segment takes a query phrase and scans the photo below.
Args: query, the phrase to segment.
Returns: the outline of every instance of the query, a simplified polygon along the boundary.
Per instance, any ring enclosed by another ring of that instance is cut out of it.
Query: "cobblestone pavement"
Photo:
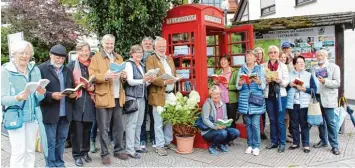
[[[207,150],[199,149],[195,149],[194,153],[187,155],[181,155],[169,150],[169,156],[159,156],[155,153],[153,148],[149,147],[149,153],[143,154],[141,159],[130,159],[127,161],[121,161],[111,156],[111,167],[355,167],[355,129],[349,118],[345,118],[346,125],[345,134],[339,135],[339,148],[341,152],[341,155],[336,156],[331,153],[330,148],[331,147],[318,149],[311,148],[311,152],[308,154],[303,153],[302,147],[300,149],[291,151],[286,149],[284,153],[280,154],[275,150],[266,150],[265,148],[269,141],[269,140],[262,141],[260,155],[256,156],[244,154],[244,151],[246,147],[246,139],[237,139],[234,146],[230,147],[228,153],[221,153],[217,156],[210,155]],[[9,167],[10,153],[11,148],[8,137],[2,135],[1,150],[1,167]],[[91,163],[84,163],[84,167],[102,167],[99,151],[95,154],[89,153],[93,160]],[[71,149],[66,149],[65,152],[64,159],[67,167],[75,167],[73,159],[71,155]],[[312,127],[310,140],[312,145],[318,142],[318,130],[316,127]],[[36,167],[44,167],[45,165],[43,154],[39,153],[36,153]]]

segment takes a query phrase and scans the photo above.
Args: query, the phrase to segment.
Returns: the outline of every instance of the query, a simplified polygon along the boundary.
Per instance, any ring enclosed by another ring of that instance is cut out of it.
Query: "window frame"
[[[211,1],[209,0],[200,0],[200,4],[202,4],[216,7],[217,8],[222,9],[221,5],[223,1],[224,0],[213,0],[213,3],[207,2],[203,2],[206,1]],[[216,3],[216,1],[219,1],[221,3]],[[216,4],[219,4],[219,7],[216,6]]]
[[[308,0],[304,2],[298,2],[301,0],[295,0],[295,7],[297,7],[312,3],[317,2],[317,0]]]
[[[276,2],[275,4],[267,6],[268,7],[260,8],[261,16],[265,16],[269,15],[274,14],[276,13]],[[263,9],[264,11],[265,9],[269,9],[269,12],[265,13],[263,13]],[[275,9],[275,10],[271,11],[270,10],[273,6]]]

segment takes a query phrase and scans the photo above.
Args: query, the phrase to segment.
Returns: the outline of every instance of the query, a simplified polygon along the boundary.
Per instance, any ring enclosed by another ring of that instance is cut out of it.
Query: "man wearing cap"
[[[282,50],[289,58],[289,60],[292,60],[294,57],[292,53],[291,52],[292,48],[291,47],[291,43],[287,42],[284,42],[282,45]]]
[[[76,95],[75,93],[68,96],[61,94],[62,91],[67,88],[74,88],[74,82],[73,75],[67,67],[63,65],[64,62],[67,57],[67,53],[65,48],[61,44],[57,44],[51,48],[49,54],[51,59],[45,62],[38,66],[41,72],[42,78],[50,80],[50,83],[46,86],[46,90],[45,97],[40,103],[42,111],[43,117],[43,122],[46,130],[48,145],[48,157],[45,158],[46,163],[46,167],[65,167],[63,156],[64,152],[64,147],[65,141],[67,137],[69,128],[69,124],[72,119],[73,102],[75,101]]]
[[[94,74],[96,78],[95,93],[96,119],[99,130],[99,136],[101,147],[101,152],[102,164],[106,166],[110,165],[111,161],[109,155],[109,145],[111,141],[108,135],[108,132],[111,131],[113,137],[114,147],[113,151],[114,157],[123,160],[127,160],[128,156],[125,152],[123,145],[123,131],[124,133],[122,114],[122,107],[125,101],[125,94],[124,89],[122,84],[127,78],[126,72],[122,71],[120,73],[116,73],[109,70],[111,63],[121,64],[123,62],[123,58],[119,55],[114,52],[115,37],[111,34],[107,34],[102,38],[101,42],[103,49],[102,51],[97,53],[92,57],[90,65],[88,70],[90,76]],[[112,131],[110,125],[110,121],[112,121]]]

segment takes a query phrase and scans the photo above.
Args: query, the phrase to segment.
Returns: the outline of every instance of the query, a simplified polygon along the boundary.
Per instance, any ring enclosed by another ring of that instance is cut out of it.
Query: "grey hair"
[[[269,54],[270,50],[275,49],[279,54],[280,52],[280,51],[279,47],[275,46],[276,45],[272,45],[268,47],[268,52]]]
[[[221,93],[222,93],[222,92],[219,86],[215,85],[214,85],[209,89],[208,94],[209,92],[209,96],[211,96],[213,92],[219,91],[217,92]]]
[[[11,57],[15,57],[16,54],[24,51],[27,46],[29,46],[31,50],[31,58],[34,54],[34,51],[33,46],[30,42],[22,40],[20,41],[19,41],[15,43],[17,45],[13,45],[12,51],[9,52],[11,52],[10,55]]]
[[[164,37],[156,36],[156,39],[154,41],[154,46],[156,46],[157,42],[160,40],[164,40],[166,44],[166,39],[162,38]]]
[[[257,54],[258,51],[261,51],[264,57],[265,53],[264,55],[264,49],[260,47],[256,47],[254,50],[255,53]]]
[[[149,37],[144,37],[142,40],[142,45],[143,43],[143,42],[148,40],[152,42],[154,42],[153,38],[152,38],[148,36]]]
[[[115,41],[115,36],[111,34],[107,34],[103,36],[101,42],[102,45],[105,41],[109,40],[111,40]]]
[[[132,46],[131,46],[129,54],[130,53],[131,54],[139,50],[143,51],[143,49],[141,45],[137,44]]]
[[[90,47],[89,43],[88,43],[84,41],[83,42],[79,42],[76,46],[76,50],[78,51],[82,49],[83,47],[87,46],[89,49],[90,51]]]
[[[327,59],[328,57],[328,51],[327,51],[323,49],[319,50],[316,52],[316,55],[319,54],[326,57]]]

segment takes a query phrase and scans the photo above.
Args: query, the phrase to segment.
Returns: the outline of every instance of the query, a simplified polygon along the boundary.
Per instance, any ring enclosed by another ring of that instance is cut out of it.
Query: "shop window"
[[[318,0],[295,0],[296,6],[298,6],[306,4],[313,2],[316,2]]]
[[[260,1],[261,9],[261,16],[263,16],[271,14],[276,13],[276,9],[275,0],[262,0]]]
[[[201,4],[203,4],[218,7],[216,8],[221,8],[221,4],[223,0],[201,0]]]

